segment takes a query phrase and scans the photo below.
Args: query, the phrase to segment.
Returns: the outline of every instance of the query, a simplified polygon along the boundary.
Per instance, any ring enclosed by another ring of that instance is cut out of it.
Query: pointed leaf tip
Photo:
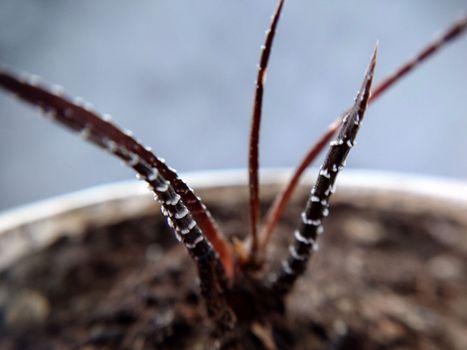
[[[377,41],[371,57],[369,65],[367,71],[367,79],[372,79],[373,77],[374,72],[376,64],[379,46],[379,45],[378,41]]]
[[[354,108],[358,106],[360,108],[366,108],[367,103],[370,95],[370,92],[375,70],[377,58],[378,48],[378,44],[376,44],[371,57],[370,62],[367,69],[363,80],[362,85],[356,97],[355,101]],[[363,107],[362,105],[363,102]]]

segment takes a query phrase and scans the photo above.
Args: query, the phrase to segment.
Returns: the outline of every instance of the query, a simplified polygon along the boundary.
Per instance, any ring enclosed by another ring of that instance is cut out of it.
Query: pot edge
[[[378,191],[402,193],[406,193],[417,196],[425,196],[436,197],[457,202],[461,205],[467,205],[467,181],[442,177],[399,172],[364,169],[349,169],[344,173],[340,175],[337,184],[339,190],[335,196],[339,196],[339,191],[353,189],[352,192],[369,191]],[[37,201],[8,209],[0,213],[0,234],[6,230],[18,225],[27,217],[29,222],[37,220],[45,216],[53,216],[69,210],[85,207],[100,202],[118,200],[130,196],[147,197],[151,195],[144,183],[132,180],[125,180],[96,186],[89,188]],[[239,168],[221,170],[208,170],[183,173],[180,177],[195,191],[214,187],[237,186],[247,186],[247,170]],[[292,169],[288,168],[269,168],[261,170],[261,186],[284,184],[290,177]],[[306,171],[300,185],[311,186],[318,170],[314,168]]]
[[[128,180],[94,187],[55,197],[12,209],[0,214],[0,271],[29,252],[41,249],[63,235],[74,236],[84,231],[87,227],[107,225],[139,216],[159,213],[159,206],[155,204],[151,194],[143,183],[132,180]],[[338,190],[332,198],[332,202],[350,202],[365,208],[373,206],[396,209],[402,212],[407,211],[418,212],[429,209],[443,215],[448,214],[466,223],[465,213],[467,209],[467,182],[463,181],[400,173],[369,170],[356,170],[350,169],[338,179]],[[208,202],[218,197],[219,188],[223,188],[231,198],[242,189],[245,196],[247,192],[247,173],[245,169],[205,171],[186,173],[182,177],[191,186]],[[262,197],[277,192],[288,179],[291,173],[291,169],[278,168],[261,170],[261,176],[263,192]],[[311,169],[304,176],[301,185],[306,187],[307,193],[316,175],[317,169]]]

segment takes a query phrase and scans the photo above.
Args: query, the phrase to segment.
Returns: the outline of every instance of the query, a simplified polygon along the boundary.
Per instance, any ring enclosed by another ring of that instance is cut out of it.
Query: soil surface
[[[362,210],[348,205],[333,205],[331,214],[325,222],[326,233],[321,237],[319,252],[312,258],[305,277],[300,280],[286,300],[286,313],[265,323],[254,322],[241,331],[241,338],[230,341],[217,338],[198,293],[196,272],[193,264],[160,217],[147,217],[102,228],[90,228],[82,237],[63,237],[45,250],[23,259],[8,270],[0,273],[0,349],[63,349],[209,349],[213,348],[242,349],[467,349],[467,229],[458,223],[431,214],[421,213],[403,216],[395,211]],[[269,248],[267,274],[276,271],[297,222],[301,204],[295,204],[281,223]],[[227,234],[244,236],[247,221],[245,205],[238,205],[238,209],[209,207]]]

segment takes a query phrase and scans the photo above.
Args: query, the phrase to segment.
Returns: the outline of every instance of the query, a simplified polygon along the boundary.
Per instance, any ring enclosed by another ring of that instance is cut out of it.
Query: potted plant
[[[377,192],[369,196],[361,185],[347,192],[347,200],[333,202],[333,220],[326,219],[337,176],[353,146],[368,105],[402,77],[448,42],[460,35],[467,26],[467,18],[453,24],[443,35],[374,89],[372,83],[376,60],[376,48],[353,105],[338,118],[312,147],[282,192],[274,199],[263,225],[259,226],[261,205],[271,202],[272,191],[259,202],[258,150],[263,90],[268,61],[284,1],[279,1],[263,46],[257,79],[250,137],[248,192],[242,192],[237,185],[213,186],[202,191],[203,197],[216,196],[211,210],[222,219],[221,231],[204,204],[165,162],[133,137],[99,114],[88,104],[68,98],[61,92],[48,88],[34,77],[23,79],[6,70],[0,71],[0,86],[27,102],[40,107],[49,118],[78,133],[85,139],[121,159],[143,179],[154,193],[171,228],[188,253],[182,254],[181,248],[164,232],[168,230],[134,191],[105,201],[99,200],[76,206],[53,217],[41,215],[28,224],[12,225],[2,233],[1,248],[6,257],[2,274],[3,327],[0,331],[4,348],[126,348],[137,349],[172,348],[273,349],[423,347],[463,347],[466,343],[461,329],[466,316],[462,309],[466,291],[464,287],[465,251],[461,246],[466,226],[462,215],[443,214],[446,206],[465,207],[465,201],[445,202],[441,195],[434,200],[444,206],[427,207],[427,196],[396,194],[404,182],[399,182],[396,190],[379,197]],[[290,220],[277,224],[304,171],[323,148],[329,148],[310,194],[298,196],[291,206],[292,215],[300,218],[298,228]],[[317,255],[316,268],[306,273],[307,262],[318,248],[318,238],[326,247],[327,253]],[[26,242],[35,241],[40,249],[18,260]],[[247,205],[250,223],[246,228],[243,209]],[[465,191],[465,187],[450,184],[450,190]],[[330,233],[321,238],[324,221]],[[293,232],[292,237],[272,232],[278,229],[282,232]],[[282,183],[275,180],[265,186],[274,188]],[[110,220],[103,214],[110,211],[114,214]],[[438,230],[443,231],[443,239],[435,235]],[[196,274],[199,280],[199,290],[194,278]]]

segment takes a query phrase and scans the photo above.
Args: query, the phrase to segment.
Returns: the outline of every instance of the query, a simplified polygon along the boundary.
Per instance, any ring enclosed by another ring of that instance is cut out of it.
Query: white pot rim
[[[457,201],[467,204],[467,180],[456,179],[409,173],[375,170],[359,169],[349,169],[340,174],[337,183],[340,189],[348,189],[353,188],[364,191],[379,190],[394,192],[403,192],[423,196],[430,196]],[[115,200],[130,196],[149,196],[150,194],[145,184],[139,181],[129,180],[125,180],[116,182],[100,185],[62,195],[55,196],[47,199],[16,207],[0,212],[0,233],[18,224],[27,217],[33,220],[38,219],[45,215],[50,216],[74,208],[84,207],[100,201]],[[197,171],[184,173],[180,176],[188,185],[196,190],[214,187],[237,186],[247,186],[247,169],[235,169]],[[260,171],[261,185],[267,185],[280,183],[284,184],[290,177],[291,168],[269,168]],[[311,185],[317,173],[317,169],[310,169],[303,175],[302,185]]]
[[[130,180],[98,186],[12,209],[0,214],[0,270],[16,259],[32,249],[38,249],[53,241],[58,236],[65,233],[70,235],[81,232],[85,226],[106,224],[109,216],[117,216],[121,221],[145,213],[158,211],[158,206],[154,204],[151,194],[143,183]],[[385,171],[347,169],[337,180],[338,190],[333,199],[337,201],[343,200],[364,201],[368,197],[379,197],[396,206],[402,205],[400,197],[410,198],[411,206],[435,205],[444,210],[456,210],[459,216],[463,216],[467,209],[467,181]],[[205,192],[213,188],[238,187],[246,189],[247,173],[245,169],[202,171],[183,174],[181,178],[199,194],[204,198]],[[276,186],[285,184],[291,173],[290,169],[279,168],[261,170],[261,186]],[[317,170],[312,168],[303,178],[302,185],[310,187],[316,176]],[[38,226],[41,234],[36,233]],[[130,200],[132,205],[127,205]]]

